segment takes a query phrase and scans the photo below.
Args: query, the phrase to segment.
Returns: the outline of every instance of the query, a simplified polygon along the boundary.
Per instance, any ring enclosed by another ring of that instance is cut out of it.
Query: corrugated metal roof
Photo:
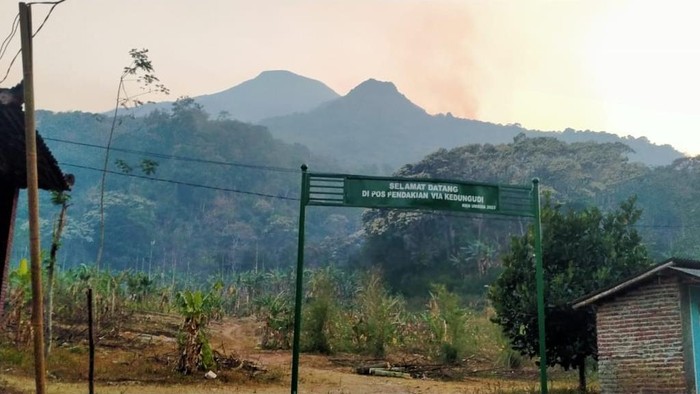
[[[689,275],[700,278],[700,269],[687,268],[679,267],[670,267],[670,268],[675,270],[680,271]]]
[[[612,285],[598,290],[588,294],[572,302],[574,309],[581,307],[598,303],[612,296],[635,287],[650,278],[661,274],[665,272],[670,272],[690,275],[696,277],[700,277],[700,261],[678,258],[670,258],[618,283]]]

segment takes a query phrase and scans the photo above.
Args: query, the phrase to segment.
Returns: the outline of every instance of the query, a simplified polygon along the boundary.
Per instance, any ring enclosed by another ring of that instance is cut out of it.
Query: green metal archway
[[[307,206],[328,206],[401,209],[442,210],[511,216],[530,217],[534,219],[535,227],[535,252],[540,365],[540,381],[541,393],[547,394],[547,390],[543,268],[542,257],[539,182],[535,177],[530,186],[501,185],[436,179],[368,176],[322,173],[309,173],[307,165],[301,165],[302,173],[295,300],[295,309],[291,382],[291,394],[298,394],[299,353],[303,283],[305,213]]]

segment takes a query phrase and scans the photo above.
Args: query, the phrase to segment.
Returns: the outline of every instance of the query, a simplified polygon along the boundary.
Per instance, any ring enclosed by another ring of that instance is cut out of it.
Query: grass
[[[7,394],[23,394],[26,392],[18,390],[13,387],[11,387],[7,381],[3,379],[0,379],[0,393]]]
[[[10,368],[23,370],[32,366],[32,361],[29,353],[21,349],[6,343],[0,343],[0,368],[4,370]]]

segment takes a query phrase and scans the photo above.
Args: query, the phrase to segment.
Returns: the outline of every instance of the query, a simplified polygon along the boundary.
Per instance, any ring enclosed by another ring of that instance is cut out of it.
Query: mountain
[[[392,167],[417,160],[441,146],[431,135],[430,128],[432,117],[401,94],[393,83],[371,79],[362,83],[350,91],[347,95],[321,105],[315,109],[308,112],[270,118],[260,121],[277,137],[288,142],[301,143],[314,151],[334,158],[342,164],[357,168],[356,164],[381,165],[388,165]]]
[[[301,143],[317,153],[335,158],[339,163],[353,169],[390,168],[394,170],[407,163],[418,161],[428,154],[440,148],[448,149],[469,144],[496,144],[512,142],[515,137],[523,132],[527,137],[552,136],[567,142],[622,142],[636,151],[630,154],[630,159],[654,166],[668,164],[684,155],[667,145],[660,146],[651,143],[645,138],[622,137],[604,132],[566,130],[562,132],[548,132],[524,129],[518,125],[503,125],[455,117],[450,114],[431,115],[402,95],[393,83],[369,79],[350,91],[347,95],[325,103],[308,112],[272,117],[259,122],[268,127],[275,136],[288,142]]]
[[[256,77],[226,90],[212,94],[193,97],[196,103],[202,105],[205,111],[211,115],[217,116],[225,112],[230,118],[246,122],[254,123],[264,118],[279,116],[312,110],[322,103],[338,98],[338,94],[320,81],[304,77],[288,71],[281,70],[263,71]],[[147,104],[141,107],[136,111],[136,115],[144,115],[156,109],[170,109],[172,102],[163,102],[154,104]]]

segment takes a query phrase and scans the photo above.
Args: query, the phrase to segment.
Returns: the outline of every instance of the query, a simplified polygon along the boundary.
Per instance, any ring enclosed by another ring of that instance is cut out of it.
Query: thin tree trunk
[[[118,110],[121,100],[121,92],[123,85],[125,74],[122,74],[118,87],[115,106],[108,141],[106,146],[105,155],[100,185],[100,202],[99,206],[100,218],[99,224],[100,236],[98,246],[98,251],[95,265],[98,271],[99,271],[103,253],[105,236],[105,222],[104,205],[105,187],[107,170],[109,162],[109,155],[114,132],[116,126]]]
[[[52,241],[47,269],[47,298],[45,316],[46,323],[45,328],[46,332],[45,353],[47,359],[51,351],[52,343],[52,321],[54,294],[55,280],[56,258],[57,252],[60,246],[60,241],[65,222],[65,217],[68,206],[67,202],[64,198],[61,203],[61,209],[55,229],[52,237]]]
[[[578,365],[579,379],[579,390],[582,394],[586,392],[586,385],[585,364],[585,358],[582,358]]]

